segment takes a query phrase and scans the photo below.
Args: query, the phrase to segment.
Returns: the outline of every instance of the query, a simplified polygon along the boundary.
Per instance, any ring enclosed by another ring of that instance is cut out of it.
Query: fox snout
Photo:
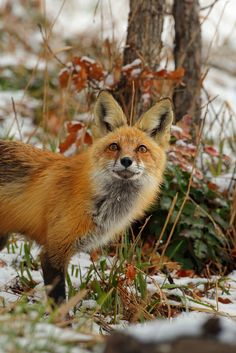
[[[133,161],[130,157],[124,157],[120,159],[120,161],[121,165],[125,167],[126,168],[130,167],[132,165]]]
[[[117,171],[118,176],[124,179],[128,179],[138,175],[140,173],[136,171],[132,168],[133,160],[129,157],[124,157],[120,159],[120,165],[124,168],[121,170]]]
[[[135,179],[141,175],[143,167],[142,169],[141,165],[138,165],[136,161],[130,157],[126,156],[117,159],[114,166],[113,167],[113,173],[114,173],[116,177],[123,179]]]

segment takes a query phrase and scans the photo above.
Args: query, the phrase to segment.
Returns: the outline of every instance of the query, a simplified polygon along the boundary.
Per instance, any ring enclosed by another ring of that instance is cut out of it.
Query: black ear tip
[[[172,102],[172,100],[170,96],[164,96],[166,97],[161,97],[159,101],[162,101],[167,100],[171,102]]]
[[[108,96],[113,96],[112,93],[112,91],[107,89],[104,89],[100,90],[97,96],[97,98],[102,97],[100,96],[110,95]]]
[[[168,96],[166,97],[162,97],[159,101],[159,103],[163,103],[164,105],[164,103],[168,105],[173,109],[174,108],[173,104],[173,100]]]

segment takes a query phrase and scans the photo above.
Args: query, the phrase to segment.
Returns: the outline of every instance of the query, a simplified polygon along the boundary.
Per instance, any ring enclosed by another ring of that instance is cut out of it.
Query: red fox
[[[134,126],[128,126],[126,118],[120,106],[108,91],[102,91],[99,95],[95,104],[94,113],[95,118],[94,131],[98,138],[88,149],[73,157],[67,157],[63,155],[41,150],[20,142],[6,141],[0,140],[0,250],[5,246],[9,233],[18,232],[35,241],[41,246],[41,262],[45,286],[50,287],[47,294],[59,305],[66,298],[65,287],[65,273],[71,257],[78,251],[89,251],[107,243],[129,226],[131,222],[143,215],[145,210],[154,202],[161,183],[166,161],[165,151],[168,145],[173,114],[171,102],[169,98],[162,99],[140,117]]]

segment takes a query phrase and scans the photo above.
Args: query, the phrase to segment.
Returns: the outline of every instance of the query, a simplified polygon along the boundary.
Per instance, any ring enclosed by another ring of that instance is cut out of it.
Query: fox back
[[[0,246],[4,244],[9,234],[13,232],[22,233],[42,246],[41,260],[45,285],[52,285],[49,294],[57,304],[65,299],[65,286],[64,279],[66,268],[71,257],[77,250],[89,250],[105,244],[130,225],[132,221],[142,216],[156,198],[161,183],[166,161],[165,151],[168,145],[173,114],[172,107],[169,99],[163,99],[142,115],[134,126],[128,126],[126,118],[120,106],[108,92],[102,90],[96,102],[94,112],[95,117],[94,134],[97,138],[92,146],[77,156],[69,157],[37,149],[31,146],[18,142],[0,141]]]

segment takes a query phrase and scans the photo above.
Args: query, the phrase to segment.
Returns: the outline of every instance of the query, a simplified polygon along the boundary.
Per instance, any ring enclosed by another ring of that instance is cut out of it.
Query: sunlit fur
[[[165,152],[149,137],[143,132],[134,127],[125,126],[120,128],[119,128],[96,142],[93,147],[93,155],[94,161],[97,160],[96,165],[93,163],[94,168],[92,173],[98,185],[98,189],[102,188],[104,184],[111,183],[115,184],[116,179],[120,179],[115,172],[124,169],[120,162],[122,157],[129,157],[134,161],[128,169],[134,173],[134,176],[129,179],[129,183],[135,183],[139,185],[142,191],[137,197],[140,197],[142,204],[135,206],[135,213],[143,213],[145,208],[144,204],[150,203],[155,197],[161,181],[166,159]],[[109,151],[108,146],[115,141],[120,147],[120,151]],[[137,152],[137,149],[140,145],[144,145],[148,148],[146,153]]]
[[[100,213],[97,223],[103,225],[102,231],[96,230],[93,234],[94,241],[87,245],[91,249],[94,245],[98,246],[100,242],[106,242],[120,232],[135,219],[143,215],[145,210],[152,204],[156,197],[161,183],[166,160],[165,153],[154,141],[141,131],[133,127],[124,126],[118,129],[96,142],[91,149],[92,165],[91,178],[95,194],[95,199],[100,199],[104,200],[104,214]],[[123,179],[116,175],[116,171],[124,168],[120,163],[121,157],[129,157],[134,161],[129,168],[135,175],[127,179]],[[108,147],[113,142],[117,143],[120,147],[120,151],[110,151]],[[148,150],[146,153],[137,152],[137,147],[144,144]],[[107,213],[111,214],[109,220],[105,217]],[[114,206],[114,214],[111,213]]]
[[[161,183],[166,160],[165,151],[162,144],[159,144],[155,137],[137,127],[128,126],[121,109],[111,96],[105,92],[100,95],[96,104],[96,108],[99,114],[95,116],[95,124],[102,137],[98,138],[93,145],[81,154],[69,158],[60,154],[44,151],[19,142],[5,141],[0,141],[0,247],[4,244],[6,236],[13,232],[18,232],[37,242],[42,248],[42,262],[50,261],[54,268],[61,268],[65,270],[72,255],[78,250],[90,250],[106,243],[122,232],[136,219],[143,215],[156,198]],[[123,156],[132,159],[132,163],[127,169],[120,163]],[[158,133],[161,138],[169,133],[170,122],[165,126],[162,122],[163,131]],[[116,151],[110,151],[109,146],[113,143],[117,143],[120,148]],[[103,112],[106,114],[112,111],[113,104],[115,104],[115,119],[112,114],[103,116]],[[144,152],[137,151],[140,145],[145,145],[148,151]],[[156,121],[157,127],[161,118],[157,113]],[[145,115],[145,131],[148,125],[148,119]],[[150,131],[153,131],[153,122],[154,118],[151,113],[152,125]],[[171,110],[170,105],[166,102],[166,110]],[[100,104],[104,105],[100,110]]]

